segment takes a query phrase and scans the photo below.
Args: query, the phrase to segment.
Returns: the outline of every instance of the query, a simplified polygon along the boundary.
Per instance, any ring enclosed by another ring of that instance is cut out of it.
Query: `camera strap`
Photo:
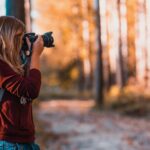
[[[0,89],[0,103],[2,100],[2,96],[3,98],[4,92],[5,90],[1,88]]]
[[[28,52],[30,53],[26,54],[26,64],[24,66],[24,71],[25,71],[24,75],[26,78],[29,74],[30,66],[31,61],[31,57],[32,53],[33,43],[32,42]],[[20,103],[22,104],[26,104],[28,102],[26,101],[30,101],[33,99],[22,96],[20,99]]]

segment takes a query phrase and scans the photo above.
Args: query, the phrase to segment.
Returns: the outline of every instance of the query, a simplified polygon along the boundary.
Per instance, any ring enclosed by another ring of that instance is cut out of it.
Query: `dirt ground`
[[[50,101],[40,102],[39,106],[34,108],[34,112],[36,131],[36,142],[40,145],[42,150],[150,150],[150,120],[144,119],[133,118],[125,116],[120,115],[113,112],[97,111],[91,111],[91,109],[94,105],[94,101],[90,100],[86,101],[73,100],[69,101],[60,100],[54,101]]]

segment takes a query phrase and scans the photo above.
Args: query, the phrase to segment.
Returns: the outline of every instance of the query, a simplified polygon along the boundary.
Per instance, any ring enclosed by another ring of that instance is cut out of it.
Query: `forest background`
[[[55,48],[45,49],[41,59],[42,85],[39,98],[44,100],[51,99],[71,99],[75,98],[82,99],[95,99],[97,106],[100,107],[108,104],[116,108],[121,107],[121,111],[127,105],[125,111],[129,112],[134,110],[139,113],[147,112],[149,109],[149,104],[150,68],[150,21],[150,4],[149,0],[85,0],[67,1],[69,0],[58,1],[26,0],[22,1],[14,0],[6,0],[6,6],[4,0],[1,0],[1,12],[5,15],[14,15],[22,20],[26,24],[27,32],[33,32],[41,34],[52,30],[55,41]],[[19,10],[23,8],[24,12]]]

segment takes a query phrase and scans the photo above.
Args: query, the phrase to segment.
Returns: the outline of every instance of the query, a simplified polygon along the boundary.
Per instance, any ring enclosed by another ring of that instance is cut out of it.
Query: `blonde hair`
[[[17,35],[18,31],[21,31],[22,34],[21,35],[25,32],[25,26],[21,21],[16,18],[12,16],[1,16],[0,19],[0,59],[6,62],[15,72],[23,75],[24,72],[23,67],[21,63],[20,52],[22,41],[22,37],[23,36],[21,36]]]

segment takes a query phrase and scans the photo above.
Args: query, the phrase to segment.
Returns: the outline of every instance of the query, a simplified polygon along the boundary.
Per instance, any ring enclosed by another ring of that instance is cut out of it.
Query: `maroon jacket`
[[[22,96],[27,97],[34,99],[39,96],[38,95],[40,90],[41,82],[41,74],[39,70],[37,69],[32,69],[29,71],[29,75],[28,77],[24,77],[18,74],[11,69],[8,64],[1,60],[0,61],[0,87],[1,87],[6,90],[2,99],[2,102],[0,102],[0,140],[6,140],[12,142],[24,143],[27,142],[33,142],[35,138],[34,135],[34,126],[32,112],[32,102],[29,102],[25,104],[20,104],[20,98],[18,98]]]

